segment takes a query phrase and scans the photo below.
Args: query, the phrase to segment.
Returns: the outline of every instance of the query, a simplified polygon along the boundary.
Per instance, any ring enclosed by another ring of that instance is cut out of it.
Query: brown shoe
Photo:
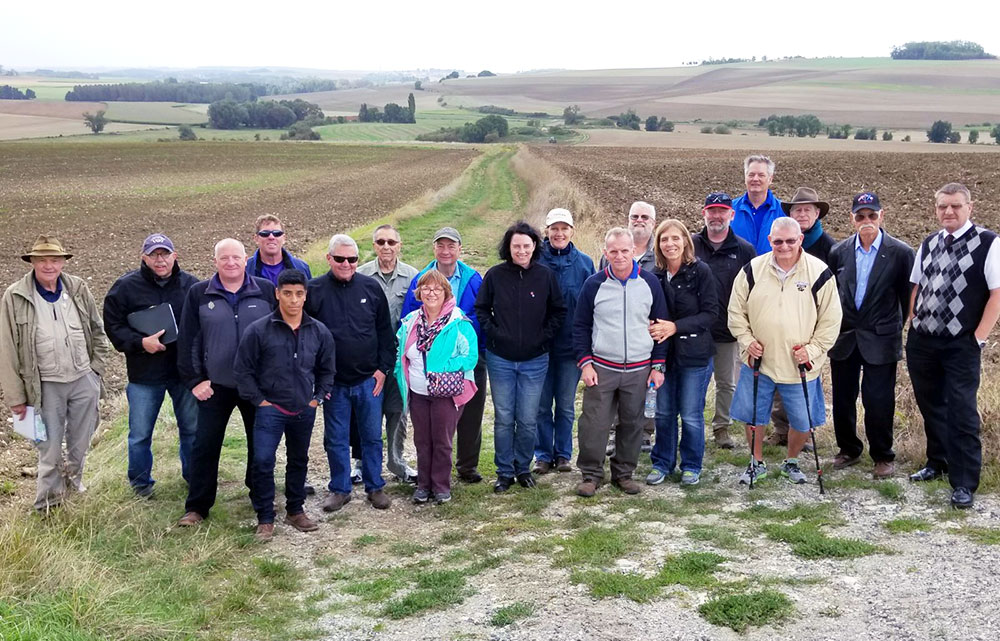
[[[311,532],[318,529],[318,525],[313,521],[304,513],[292,514],[286,515],[285,523],[292,526],[292,527],[301,532]]]
[[[177,522],[177,526],[182,527],[190,527],[201,523],[204,519],[204,517],[198,513],[193,511],[189,511]]]
[[[841,470],[854,465],[860,461],[860,455],[856,456],[851,456],[843,452],[838,452],[833,459],[833,467],[837,470]]]
[[[764,444],[775,446],[787,446],[787,436],[780,435],[775,432],[764,439]]]
[[[335,493],[331,493],[322,501],[322,509],[326,512],[334,512],[339,510],[351,500],[351,494]]]
[[[877,480],[891,478],[895,472],[895,466],[893,461],[882,461],[877,463],[876,461],[873,472],[873,478]]]
[[[549,473],[552,469],[552,464],[547,461],[537,461],[533,470],[534,474],[539,475],[543,475]]]
[[[381,490],[376,490],[376,491],[368,493],[368,500],[374,508],[383,510],[389,508],[391,504],[391,499]]]
[[[569,460],[560,456],[556,461],[555,467],[558,472],[562,473],[571,472],[573,468]]]
[[[639,494],[641,491],[641,485],[630,477],[621,477],[614,480],[613,483],[615,485],[625,493],[632,495]]]
[[[274,531],[274,523],[259,523],[256,529],[255,537],[258,542],[268,542],[272,540]]]
[[[584,478],[583,481],[578,484],[576,491],[578,496],[585,497],[591,497],[595,496],[599,483],[597,480],[590,478]]]
[[[735,445],[729,434],[728,428],[720,428],[714,431],[714,439],[716,447],[720,449],[733,449]]]

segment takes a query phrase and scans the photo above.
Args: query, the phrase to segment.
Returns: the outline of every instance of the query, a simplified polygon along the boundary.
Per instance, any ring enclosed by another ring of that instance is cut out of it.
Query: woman
[[[456,305],[449,281],[440,271],[431,269],[420,276],[413,294],[423,305],[404,317],[397,333],[398,353],[395,374],[403,400],[404,411],[409,407],[417,456],[418,485],[412,500],[419,504],[428,502],[432,496],[438,505],[451,500],[452,444],[462,407],[477,392],[473,372],[478,360],[478,343],[474,326]]]
[[[554,468],[560,472],[570,472],[573,441],[572,433],[575,411],[575,397],[581,374],[572,346],[573,319],[579,294],[585,280],[595,273],[594,263],[590,257],[577,249],[573,243],[574,225],[572,214],[566,209],[557,208],[550,211],[545,219],[546,233],[539,261],[554,273],[567,309],[566,317],[552,341],[547,372],[542,389],[537,421],[537,436],[535,446],[535,474],[546,474]]]
[[[486,340],[486,361],[495,412],[494,439],[497,476],[494,491],[500,493],[507,491],[515,481],[527,489],[536,485],[529,467],[533,456],[539,400],[547,370],[550,341],[564,320],[566,311],[555,275],[539,262],[541,239],[537,231],[525,222],[519,221],[507,229],[497,251],[504,262],[491,268],[485,275],[475,303],[475,310]]]
[[[710,363],[714,350],[711,329],[718,313],[718,304],[715,279],[709,267],[695,257],[693,242],[685,225],[677,219],[668,219],[661,223],[654,234],[657,274],[661,281],[673,321],[658,320],[650,324],[650,334],[659,342],[670,339],[671,347],[664,383],[657,393],[656,440],[651,453],[653,469],[646,479],[647,484],[658,485],[673,473],[677,462],[678,438],[678,414],[681,420],[680,459],[681,485],[692,486],[699,483],[705,444],[704,409]]]

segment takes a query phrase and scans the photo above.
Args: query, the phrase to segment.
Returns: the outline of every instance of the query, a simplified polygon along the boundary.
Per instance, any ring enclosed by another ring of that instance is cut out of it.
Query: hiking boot
[[[694,486],[698,484],[700,480],[700,473],[692,471],[683,471],[681,477],[680,484],[683,486]]]
[[[304,491],[307,496],[311,496],[316,494],[315,487],[307,482],[304,485]]]
[[[440,505],[444,503],[450,502],[452,498],[450,492],[442,492],[434,494],[434,499],[436,504]]]
[[[767,469],[766,464],[762,461],[757,462],[751,462],[745,471],[741,476],[739,480],[739,484],[743,485],[747,485],[751,482],[751,478],[755,482],[765,479],[767,476]]]
[[[854,465],[860,461],[860,455],[852,456],[841,451],[834,456],[833,463],[833,468],[836,470],[841,470]]]
[[[667,476],[664,472],[654,467],[651,472],[646,477],[645,481],[647,485],[657,485],[661,484],[666,480]]]
[[[895,471],[895,466],[893,461],[882,461],[877,463],[876,461],[873,472],[873,479],[878,480],[886,479],[892,477]]]
[[[381,489],[368,493],[367,497],[372,506],[377,509],[384,510],[389,508],[391,504],[391,499]]]
[[[502,476],[498,476],[498,477],[494,485],[494,493],[500,494],[506,492],[514,484],[515,480],[513,477]]]
[[[154,495],[154,488],[152,484],[148,485],[142,486],[137,486],[133,488],[134,493],[136,497],[146,499],[152,499]]]
[[[633,495],[641,493],[641,485],[630,477],[620,477],[620,478],[613,480],[613,484],[626,494]]]
[[[651,452],[652,448],[652,441],[650,437],[646,436],[643,440],[641,446],[641,452],[647,452],[645,453]]]
[[[430,498],[431,494],[430,490],[422,488],[417,488],[412,497],[412,502],[416,504],[423,504],[428,502]]]
[[[336,493],[331,493],[322,501],[322,509],[326,512],[334,512],[339,510],[350,501],[352,497],[350,494]]]
[[[407,466],[403,476],[397,476],[395,477],[398,482],[411,485],[416,485],[418,482],[418,475],[417,471]]]
[[[537,475],[544,475],[550,472],[553,468],[551,463],[547,461],[538,460],[535,465],[533,469],[533,473]]]
[[[599,483],[597,480],[590,478],[584,478],[577,486],[576,491],[577,495],[583,497],[591,497],[595,496]]]
[[[363,479],[361,469],[361,461],[357,459],[353,459],[352,463],[350,480],[352,485],[357,485],[362,483]]]
[[[255,532],[255,538],[258,542],[265,543],[272,540],[274,531],[274,523],[259,523]]]
[[[296,514],[287,514],[284,522],[300,532],[311,532],[318,529],[318,524],[310,519],[304,512]]]
[[[714,441],[717,448],[722,449],[733,449],[735,445],[729,434],[728,428],[720,428],[715,430],[714,431]]]
[[[942,477],[944,473],[928,466],[925,466],[908,477],[911,482],[925,482],[934,480]]]
[[[782,464],[779,470],[780,475],[788,478],[793,484],[802,484],[806,483],[806,476],[799,468],[797,463],[785,460]]]
[[[204,519],[204,517],[198,513],[193,511],[190,511],[185,513],[177,523],[177,526],[182,527],[190,527],[201,523]]]
[[[773,433],[764,439],[763,443],[767,445],[778,446],[787,446],[787,435],[782,435],[775,433]]]
[[[571,472],[573,468],[570,462],[567,458],[562,457],[558,457],[555,464],[555,468],[559,473]]]
[[[520,474],[516,476],[517,481],[522,487],[527,488],[533,488],[537,485],[536,481],[530,472]]]
[[[458,472],[458,478],[464,482],[472,484],[478,483],[483,480],[482,475],[476,470],[475,469],[468,471],[462,471]]]

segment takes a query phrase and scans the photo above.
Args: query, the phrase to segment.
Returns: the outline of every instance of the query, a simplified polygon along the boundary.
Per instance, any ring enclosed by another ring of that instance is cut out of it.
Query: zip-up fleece
[[[652,274],[643,270],[633,261],[632,274],[624,281],[618,280],[608,267],[587,279],[581,292],[574,321],[574,343],[579,368],[591,363],[610,369],[625,371],[639,370],[652,364],[664,364],[667,353],[667,342],[656,344],[648,333],[649,321],[655,319],[670,320],[662,288],[657,278]]]
[[[552,338],[565,319],[566,309],[558,284],[552,271],[537,262],[531,262],[526,269],[506,260],[487,271],[477,297],[475,309],[486,338],[486,349],[506,360],[520,362],[535,358],[547,352]]]
[[[308,264],[303,260],[291,255],[286,249],[281,248],[283,271],[289,269],[297,269],[305,273],[307,280],[313,278]],[[252,276],[263,278],[262,273],[263,262],[260,259],[260,251],[258,248],[248,259],[245,268],[246,273]]]
[[[258,407],[264,399],[290,412],[302,412],[313,399],[322,401],[333,388],[335,371],[335,354],[333,337],[327,328],[304,313],[298,330],[294,332],[284,320],[279,309],[270,315],[256,321],[249,327],[239,345],[235,370],[239,395]]]
[[[595,271],[593,260],[589,256],[578,250],[571,241],[562,251],[552,248],[549,241],[545,238],[539,262],[547,267],[555,274],[566,308],[566,315],[560,327],[553,338],[550,350],[550,358],[570,359],[575,360],[573,344],[573,323],[577,302],[584,283]]]
[[[474,376],[474,370],[478,362],[479,352],[477,336],[471,323],[459,307],[446,308],[453,299],[443,307],[442,313],[449,313],[449,320],[434,339],[429,350],[425,356],[426,371],[440,373],[462,371],[464,378],[464,389],[460,395],[453,397],[456,407],[460,407],[469,401],[477,391]],[[404,317],[396,336],[399,348],[394,371],[398,385],[402,395],[404,416],[408,405],[408,399],[410,391],[408,381],[409,361],[405,353],[416,340],[415,326],[420,312],[415,310]]]
[[[195,283],[189,290],[184,305],[178,343],[178,367],[181,379],[191,389],[204,380],[210,380],[212,384],[236,389],[237,381],[233,369],[237,354],[238,343],[249,326],[258,319],[268,316],[277,304],[273,285],[266,279],[246,276],[243,286],[237,295],[237,304],[235,310],[230,304],[217,274],[208,280]]]
[[[708,265],[717,282],[718,308],[718,317],[712,328],[712,335],[715,342],[736,342],[728,328],[728,318],[727,309],[734,281],[740,269],[756,255],[753,245],[741,238],[730,228],[726,238],[716,251],[708,237],[707,229],[703,228],[701,232],[691,235],[696,257]]]
[[[661,281],[672,319],[676,326],[676,333],[667,340],[670,345],[670,365],[681,367],[701,367],[707,365],[716,350],[710,329],[719,316],[715,277],[706,263],[696,259],[693,263],[683,263],[675,275],[668,280],[666,271],[658,270],[657,274]]]

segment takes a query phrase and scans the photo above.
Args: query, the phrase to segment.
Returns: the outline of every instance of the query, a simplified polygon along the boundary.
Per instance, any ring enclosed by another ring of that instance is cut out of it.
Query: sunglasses
[[[377,246],[383,246],[387,245],[391,247],[398,245],[399,241],[392,239],[378,239],[374,241]]]
[[[799,242],[799,239],[771,239],[771,244],[775,246],[780,246],[784,245],[793,246]]]
[[[285,234],[283,230],[261,230],[257,232],[257,236],[262,238],[266,238],[270,236],[277,238],[281,237]]]
[[[629,215],[629,219],[632,220],[651,220],[652,218],[651,216],[643,214],[638,214],[640,215]]]
[[[333,256],[329,256],[337,263],[342,263],[346,261],[351,264],[354,264],[358,262],[359,258],[357,255],[353,256]]]
[[[874,211],[867,214],[860,212],[854,214],[855,219],[857,222],[861,222],[867,219],[874,221],[878,220],[879,216],[879,213]]]

